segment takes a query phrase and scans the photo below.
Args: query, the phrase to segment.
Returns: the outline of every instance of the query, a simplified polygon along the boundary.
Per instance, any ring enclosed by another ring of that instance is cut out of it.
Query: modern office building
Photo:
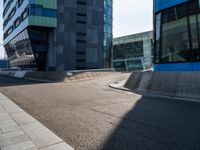
[[[154,68],[155,71],[200,71],[200,5],[199,0],[154,0],[154,37],[155,41],[154,62],[155,63]]]
[[[88,69],[92,69],[107,68],[111,67],[112,32],[112,0],[4,0],[4,9],[3,13],[4,23],[4,46],[12,67],[19,67],[23,69],[28,68],[35,68],[40,71],[49,70],[55,70],[60,71],[65,70]]]
[[[149,69],[152,67],[152,63],[153,39],[153,32],[151,31],[142,33],[115,38],[114,37],[113,44],[113,66],[115,69],[122,70],[130,71],[131,70],[144,70]]]

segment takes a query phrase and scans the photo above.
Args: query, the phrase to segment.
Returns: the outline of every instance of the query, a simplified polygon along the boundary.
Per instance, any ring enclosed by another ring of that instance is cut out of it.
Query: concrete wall
[[[133,72],[125,84],[125,87],[137,92],[141,92],[145,94],[156,94],[173,97],[180,97],[196,99],[200,99],[200,72]]]
[[[110,69],[111,70],[107,69],[109,70],[89,70],[83,71],[77,72],[79,71],[71,72],[56,72],[48,71],[44,72],[24,71],[0,71],[0,74],[3,75],[18,78],[22,78],[34,80],[49,82],[68,82],[76,80],[82,80],[95,78],[104,77],[116,74],[122,74],[114,71],[116,70]]]

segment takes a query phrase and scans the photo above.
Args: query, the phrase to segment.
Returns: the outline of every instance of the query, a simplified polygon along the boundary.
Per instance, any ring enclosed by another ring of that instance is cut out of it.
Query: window
[[[14,15],[16,11],[16,7],[14,7],[11,11],[9,15],[8,16],[9,20],[11,20]]]
[[[8,29],[7,34],[10,35],[13,31],[13,27],[12,26]]]
[[[53,9],[43,8],[43,16],[50,17],[57,17],[57,13],[55,9]]]
[[[86,33],[81,32],[77,32],[77,35],[80,36],[86,36]]]
[[[82,5],[86,5],[88,4],[84,1],[82,1],[78,0],[77,3],[77,4]]]
[[[25,20],[28,16],[28,8],[27,10],[26,8],[22,14],[22,20]]]
[[[86,21],[82,21],[78,20],[77,23],[80,24],[86,24]]]
[[[187,18],[185,17],[186,18],[179,19],[175,21],[163,24],[162,27],[162,48],[161,61],[165,63],[168,62],[180,62],[189,61],[189,48],[190,50],[189,44],[188,29],[187,22]]]
[[[77,55],[86,55],[86,52],[76,52]]]
[[[16,29],[19,25],[20,23],[20,17],[19,17],[15,20],[14,25]]]
[[[182,4],[184,5],[179,5],[175,7],[167,9],[160,13],[156,14],[155,19],[155,50],[154,54],[155,58],[155,63],[168,63],[183,62],[200,61],[200,14],[198,6],[197,0],[194,0],[187,3]]]
[[[155,55],[154,53],[155,57],[154,58],[156,63],[158,63],[160,58],[159,59],[160,55],[160,40],[161,26],[161,13],[160,13],[156,15],[156,25],[155,30],[156,32],[155,37],[156,35],[155,40],[156,40],[155,51]]]
[[[35,6],[35,11],[34,15],[37,16],[43,16],[43,10],[41,6]]]
[[[42,5],[37,5],[31,4],[33,5],[29,5],[28,9],[29,11],[29,15],[32,16],[38,16],[51,17],[55,17],[53,18],[57,17],[57,11],[55,9],[43,8]]]
[[[77,43],[86,43],[86,40],[77,40]]]
[[[11,5],[11,1],[9,1],[5,8],[3,14],[3,18],[9,9]]]
[[[18,8],[21,6],[24,0],[18,0],[17,3],[18,4]]]
[[[9,20],[8,17],[4,22],[3,27],[4,29],[7,24],[8,24]]]
[[[81,13],[77,13],[77,17],[78,16],[86,17],[88,15]]]
[[[4,0],[4,4],[5,4],[7,0]]]

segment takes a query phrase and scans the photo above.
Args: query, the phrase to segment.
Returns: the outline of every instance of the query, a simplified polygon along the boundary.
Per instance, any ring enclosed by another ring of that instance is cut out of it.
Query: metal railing
[[[108,68],[106,69],[95,69],[81,70],[73,70],[65,71],[66,74],[81,73],[88,72],[112,72],[116,70],[113,68]]]

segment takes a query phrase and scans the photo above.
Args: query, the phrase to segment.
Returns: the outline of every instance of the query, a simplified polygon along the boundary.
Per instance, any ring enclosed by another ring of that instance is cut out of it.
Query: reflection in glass
[[[155,58],[155,63],[168,63],[183,62],[187,62],[200,61],[200,14],[197,0],[193,0],[178,6],[171,8],[165,10],[156,14],[155,15],[155,50],[154,54]]]
[[[34,56],[33,53],[29,37],[27,30],[25,30],[17,36],[6,45],[5,48],[12,67],[16,67],[29,68],[30,66],[34,68],[35,66]]]
[[[112,55],[111,57],[112,45],[112,12],[113,14],[112,9],[112,5],[113,1],[111,0],[104,0],[104,39],[103,44],[104,48],[103,52],[104,60],[104,68],[110,68],[111,66],[111,59]]]
[[[186,18],[178,19],[178,20],[163,24],[162,29],[162,57],[161,55],[162,62],[181,62],[188,61],[189,59],[189,44],[188,31],[187,22],[187,18],[185,17]]]

